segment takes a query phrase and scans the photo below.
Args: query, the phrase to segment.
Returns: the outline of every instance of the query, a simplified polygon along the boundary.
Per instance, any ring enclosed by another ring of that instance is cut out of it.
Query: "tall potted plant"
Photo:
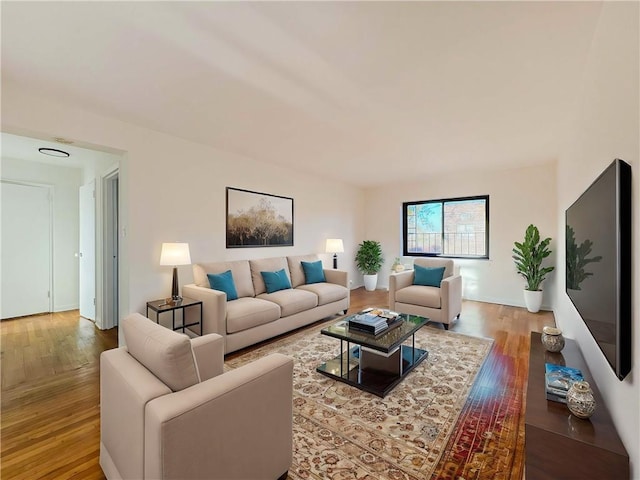
[[[371,240],[364,240],[359,246],[355,258],[356,265],[359,271],[363,274],[364,278],[365,290],[370,291],[375,290],[377,283],[377,275],[384,261],[382,253],[381,243]]]
[[[524,291],[525,303],[528,311],[534,313],[539,311],[542,301],[542,290],[540,287],[547,274],[554,270],[554,267],[542,267],[542,261],[553,252],[547,247],[552,239],[548,237],[541,241],[539,231],[535,225],[532,224],[527,227],[523,243],[518,242],[514,242],[513,255],[518,274],[522,275],[527,283]]]

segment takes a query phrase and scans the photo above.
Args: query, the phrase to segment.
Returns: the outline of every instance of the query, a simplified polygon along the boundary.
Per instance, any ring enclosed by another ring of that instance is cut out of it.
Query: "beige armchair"
[[[167,329],[138,314],[132,314],[123,320],[122,327],[127,346],[102,352],[100,363],[101,440],[100,447],[100,465],[108,479],[258,479],[273,480],[286,477],[292,458],[292,359],[279,354],[273,354],[223,374],[224,339],[215,333],[191,339],[184,335]]]
[[[407,271],[391,275],[389,281],[389,301],[390,309],[402,313],[413,314],[428,317],[433,321],[443,323],[445,330],[456,319],[460,317],[462,300],[462,280],[459,274],[455,273],[453,259],[425,258],[415,258],[414,266],[429,268],[444,268],[444,274],[439,286],[414,285],[415,270]]]

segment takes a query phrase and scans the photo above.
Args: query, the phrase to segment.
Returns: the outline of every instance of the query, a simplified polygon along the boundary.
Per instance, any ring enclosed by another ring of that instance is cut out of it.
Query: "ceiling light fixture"
[[[70,156],[71,155],[67,152],[61,150],[50,148],[46,148],[42,147],[44,148],[39,148],[38,151],[43,154],[52,156],[57,157],[65,158]]]

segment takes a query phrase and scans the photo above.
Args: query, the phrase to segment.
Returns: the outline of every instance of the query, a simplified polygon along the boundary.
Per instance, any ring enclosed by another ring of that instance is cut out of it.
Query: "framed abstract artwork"
[[[235,188],[226,187],[226,248],[293,246],[293,198],[274,195]]]

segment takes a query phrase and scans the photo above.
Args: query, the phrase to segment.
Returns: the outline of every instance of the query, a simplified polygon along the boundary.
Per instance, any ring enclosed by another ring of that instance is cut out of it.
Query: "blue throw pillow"
[[[214,289],[225,292],[227,296],[227,300],[234,300],[238,298],[237,291],[234,282],[231,270],[227,270],[227,271],[220,274],[207,274],[207,275],[211,288]]]
[[[325,282],[326,280],[323,268],[322,261],[309,262],[301,261],[305,276],[306,284],[309,284]]]
[[[416,285],[439,287],[443,277],[445,269],[445,267],[437,267],[433,268],[427,267],[423,267],[418,265],[414,265],[414,280],[413,284]]]
[[[277,291],[291,288],[291,284],[287,275],[284,269],[274,272],[260,272],[265,283],[267,293],[272,293]]]

